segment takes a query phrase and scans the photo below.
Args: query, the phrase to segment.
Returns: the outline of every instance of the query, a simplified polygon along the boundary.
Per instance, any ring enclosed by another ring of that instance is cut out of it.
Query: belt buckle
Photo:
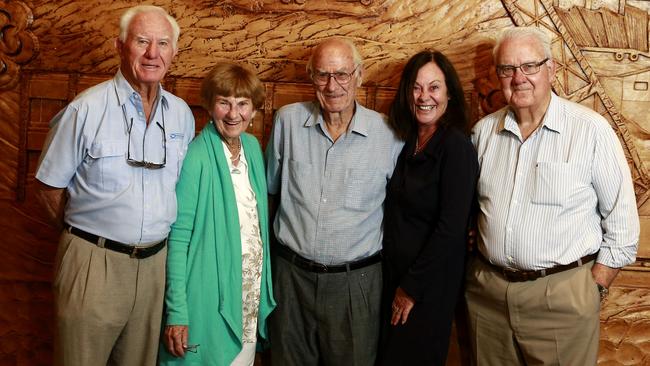
[[[141,248],[134,246],[130,254],[130,258],[136,258],[137,255],[141,249]]]
[[[507,268],[503,267],[505,268],[502,268],[502,273],[504,277],[510,281],[518,279],[519,278],[517,277],[522,275],[522,271],[516,270],[518,269]]]
[[[328,266],[320,263],[314,262],[312,262],[311,265],[316,271],[318,271],[326,273],[328,272]]]

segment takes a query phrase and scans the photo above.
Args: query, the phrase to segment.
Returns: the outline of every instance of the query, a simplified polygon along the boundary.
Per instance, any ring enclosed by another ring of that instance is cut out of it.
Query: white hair
[[[502,31],[498,37],[493,50],[493,58],[496,64],[499,50],[503,43],[505,41],[509,39],[516,39],[530,37],[535,38],[537,42],[542,49],[545,58],[552,59],[551,44],[551,40],[548,34],[536,27],[528,26],[523,27],[517,27],[507,28]]]
[[[161,7],[149,5],[138,5],[130,8],[123,13],[120,19],[120,28],[119,39],[121,42],[125,42],[128,34],[128,29],[134,17],[139,14],[144,13],[157,13],[165,17],[168,21],[172,29],[172,44],[175,50],[180,33],[180,28],[175,19],[171,16]]]

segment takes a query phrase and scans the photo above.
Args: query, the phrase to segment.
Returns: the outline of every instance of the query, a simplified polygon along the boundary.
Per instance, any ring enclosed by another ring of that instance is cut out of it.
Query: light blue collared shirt
[[[88,232],[120,242],[133,244],[148,243],[163,240],[167,235],[176,217],[176,204],[175,187],[188,144],[194,136],[195,126],[191,110],[183,100],[160,88],[157,101],[148,125],[140,95],[134,90],[119,70],[114,78],[90,88],[79,95],[52,119],[49,132],[36,174],[37,179],[49,186],[67,189],[69,196],[65,210],[64,221],[68,224]],[[127,151],[132,160],[163,163],[166,150],[165,168],[159,169],[149,169],[127,165]],[[163,145],[163,126],[166,140]]]
[[[322,264],[333,265],[359,260],[374,254],[381,249],[383,236],[382,231],[383,209],[387,183],[391,176],[403,143],[397,139],[382,115],[358,104],[348,130],[334,142],[329,135],[318,103],[312,102],[289,104],[276,112],[272,135],[266,149],[268,193],[279,195],[280,202],[273,227],[278,240],[302,256]]]

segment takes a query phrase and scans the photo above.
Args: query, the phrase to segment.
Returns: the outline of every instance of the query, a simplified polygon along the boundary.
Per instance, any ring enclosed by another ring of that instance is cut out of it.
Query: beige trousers
[[[470,333],[474,362],[476,366],[541,365],[587,366],[596,364],[598,351],[600,302],[597,287],[591,273],[592,262],[573,269],[527,282],[509,282],[478,258],[474,258],[468,269],[465,295],[469,313]]]
[[[56,308],[57,333],[55,338],[55,364],[65,366],[94,366],[109,365],[140,366],[155,365],[159,342],[164,296],[166,247],[155,255],[144,259],[131,258],[127,255],[102,248],[64,231],[60,240],[55,265],[54,293]]]

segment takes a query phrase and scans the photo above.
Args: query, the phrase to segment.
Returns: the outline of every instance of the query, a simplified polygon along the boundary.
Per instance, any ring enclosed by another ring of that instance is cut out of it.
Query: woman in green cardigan
[[[267,339],[267,318],[275,306],[272,292],[269,250],[268,209],[264,167],[261,149],[255,137],[244,132],[265,100],[263,85],[254,73],[238,65],[222,63],[216,66],[203,81],[201,91],[202,102],[212,119],[190,145],[176,189],[178,204],[177,220],[171,227],[168,252],[165,326],[159,360],[161,365],[253,365],[258,338]]]

